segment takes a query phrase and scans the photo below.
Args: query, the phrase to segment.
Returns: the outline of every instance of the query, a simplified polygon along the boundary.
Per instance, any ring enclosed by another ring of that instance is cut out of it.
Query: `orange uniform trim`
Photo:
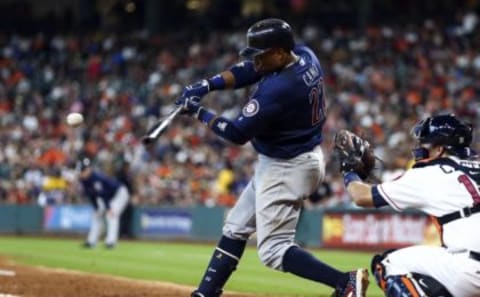
[[[420,297],[420,296],[417,291],[414,285],[408,277],[402,276],[401,279],[403,283],[407,288],[408,290],[412,295],[412,297]]]
[[[440,238],[442,246],[444,246],[443,235],[443,227],[438,220],[438,218],[433,216],[431,216],[431,219],[434,225],[439,233]]]

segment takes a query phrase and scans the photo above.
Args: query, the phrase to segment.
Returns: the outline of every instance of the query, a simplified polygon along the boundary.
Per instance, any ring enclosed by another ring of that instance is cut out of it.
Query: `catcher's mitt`
[[[376,158],[371,147],[369,142],[367,140],[363,139],[352,132],[347,130],[341,130],[335,135],[334,144],[335,150],[339,156],[340,164],[340,168],[342,172],[349,172],[349,171],[357,173],[361,179],[366,179],[371,173],[374,168]]]

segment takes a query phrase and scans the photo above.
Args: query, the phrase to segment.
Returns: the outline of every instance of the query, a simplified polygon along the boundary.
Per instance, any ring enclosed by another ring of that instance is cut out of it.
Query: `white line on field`
[[[0,276],[15,276],[15,271],[7,270],[1,270],[0,268]],[[0,297],[3,297],[3,295],[0,295]]]
[[[21,297],[17,295],[8,294],[4,294],[0,293],[0,297]]]

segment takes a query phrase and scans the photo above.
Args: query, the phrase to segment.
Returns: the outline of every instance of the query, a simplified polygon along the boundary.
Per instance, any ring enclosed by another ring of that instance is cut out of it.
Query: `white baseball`
[[[69,113],[66,118],[66,123],[71,126],[77,126],[83,123],[84,120],[83,115],[79,113],[73,112],[74,113]]]

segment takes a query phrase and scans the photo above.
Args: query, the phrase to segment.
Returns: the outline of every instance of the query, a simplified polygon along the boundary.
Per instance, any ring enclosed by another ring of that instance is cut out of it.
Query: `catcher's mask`
[[[452,114],[444,115],[433,116],[419,122],[413,127],[411,133],[417,142],[416,146],[412,151],[414,157],[416,161],[429,158],[429,149],[433,146],[442,146],[447,152],[460,158],[470,158],[477,154],[469,147],[472,141],[472,137],[473,129],[471,124],[460,121],[456,116]]]

